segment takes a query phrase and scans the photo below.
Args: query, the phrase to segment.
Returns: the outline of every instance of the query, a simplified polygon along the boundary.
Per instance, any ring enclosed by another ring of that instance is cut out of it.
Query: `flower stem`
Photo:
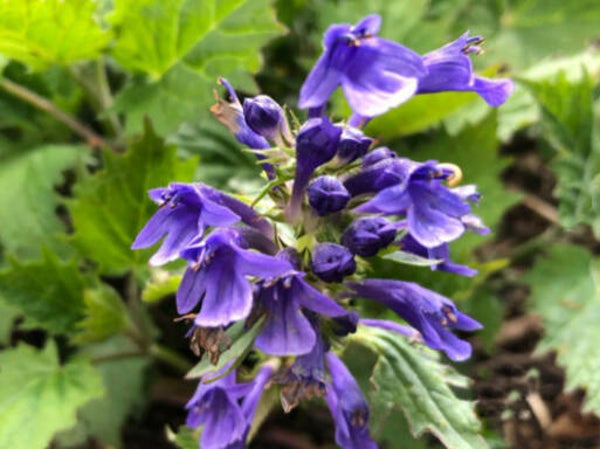
[[[63,111],[50,101],[25,87],[5,78],[0,77],[0,87],[6,91],[18,97],[37,108],[48,113],[67,126],[80,136],[85,139],[87,144],[91,147],[110,147],[107,141],[102,137],[77,120],[76,118]]]
[[[157,343],[155,343],[148,348],[148,353],[154,358],[162,362],[183,373],[187,373],[193,366],[189,361],[180,355],[176,352],[168,348]]]

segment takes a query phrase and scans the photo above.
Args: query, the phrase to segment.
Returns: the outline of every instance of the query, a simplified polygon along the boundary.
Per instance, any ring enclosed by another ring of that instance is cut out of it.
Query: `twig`
[[[107,141],[102,137],[81,123],[74,117],[68,114],[60,109],[50,101],[25,87],[5,78],[0,78],[0,87],[14,95],[29,103],[40,110],[47,112],[67,126],[80,136],[85,139],[87,144],[91,147],[110,147]]]
[[[526,194],[522,201],[524,205],[536,213],[550,222],[554,224],[560,224],[559,215],[557,209],[552,205],[537,196],[530,194]]]

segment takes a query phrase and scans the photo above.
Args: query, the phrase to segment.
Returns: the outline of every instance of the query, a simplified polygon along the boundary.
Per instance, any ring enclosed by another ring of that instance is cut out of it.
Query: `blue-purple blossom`
[[[383,160],[389,159],[393,159],[398,158],[398,154],[393,151],[387,147],[379,147],[364,155],[361,161],[362,168],[365,169]]]
[[[207,226],[228,226],[240,221],[240,216],[232,211],[229,207],[222,205],[219,200],[207,195],[202,184],[171,183],[168,188],[157,188],[149,191],[150,198],[160,206],[158,210],[139,233],[132,245],[132,249],[142,249],[153,245],[167,235],[158,251],[150,259],[151,265],[161,265],[178,258],[180,251],[184,248],[193,240],[202,236]]]
[[[337,86],[341,86],[350,106],[355,113],[365,117],[373,117],[379,115],[409,99],[416,91],[419,77],[426,75],[426,70],[420,56],[413,51],[397,43],[377,37],[381,22],[380,16],[374,14],[365,17],[354,26],[347,24],[337,24],[329,27],[323,40],[324,52],[306,79],[300,91],[299,108],[322,109]]]
[[[204,240],[189,246],[181,252],[181,256],[188,261],[189,265],[183,277],[176,296],[178,313],[183,314],[189,313],[201,302],[200,312],[196,315],[194,322],[198,327],[213,327],[222,326],[246,318],[251,311],[253,294],[251,284],[247,277],[269,278],[282,275],[293,269],[287,261],[248,249],[240,231],[236,228],[221,228],[215,230]]]
[[[266,353],[273,355],[296,355],[305,354],[313,349],[317,336],[309,320],[306,315],[306,311],[329,317],[344,317],[352,314],[338,304],[334,300],[320,292],[309,284],[303,279],[304,273],[293,272],[285,276],[257,283],[255,294],[257,302],[266,312],[266,319],[261,332],[255,342],[256,347]]]
[[[472,91],[477,93],[490,105],[496,107],[502,105],[508,98],[514,89],[514,82],[509,79],[492,79],[474,75],[473,68],[469,53],[480,53],[479,45],[484,41],[480,36],[469,37],[469,32],[466,32],[456,40],[423,56],[423,61],[428,73],[418,81],[418,93],[430,93],[446,91]]]
[[[441,168],[435,160],[422,163],[411,162],[408,176],[404,177],[402,183],[385,188],[370,200],[357,208],[358,212],[391,214],[396,215],[406,215],[408,229],[411,235],[422,245],[429,248],[436,247],[456,239],[462,235],[466,228],[462,218],[470,215],[471,209],[463,192],[456,193],[441,182],[452,176],[445,168]]]
[[[326,282],[341,282],[345,276],[353,274],[356,270],[356,263],[353,254],[345,247],[341,245],[327,242],[318,244],[314,247],[311,259],[311,268],[313,273],[322,280]]]
[[[256,133],[279,144],[293,141],[284,112],[280,105],[267,95],[259,95],[252,98],[245,98],[243,105],[243,111],[246,122],[251,129]]]
[[[406,234],[398,244],[401,250],[426,258],[434,260],[440,260],[442,261],[430,267],[433,270],[439,270],[453,273],[464,276],[471,277],[477,274],[477,270],[471,268],[465,265],[457,264],[450,259],[450,252],[449,245],[446,243],[436,247],[428,248],[420,244],[410,235],[410,234]]]
[[[381,249],[385,248],[394,241],[396,234],[397,226],[383,217],[376,216],[370,217],[360,217],[354,220],[344,232],[341,240],[342,244],[350,250],[354,254],[364,257],[374,256]]]
[[[312,118],[305,122],[301,128],[296,138],[296,167],[295,176],[292,194],[290,201],[288,212],[292,220],[297,217],[301,207],[303,196],[307,185],[316,168],[332,159],[335,155],[342,131],[339,127],[334,126],[327,118]]]
[[[267,364],[260,368],[252,382],[240,384],[236,383],[236,371],[233,370],[223,378],[207,383],[200,382],[196,391],[186,406],[188,413],[186,421],[187,426],[193,428],[204,426],[200,439],[200,446],[204,449],[242,449],[246,447],[245,441],[253,420],[259,400],[266,385],[272,376],[274,371],[273,367]],[[223,370],[229,369],[228,364]]]
[[[326,356],[331,379],[331,383],[327,387],[326,401],[333,417],[335,425],[335,442],[344,449],[377,449],[377,444],[372,440],[369,430],[369,408],[357,382],[342,361],[333,352],[328,352]]]
[[[376,156],[381,156],[378,161],[376,157],[370,157],[365,165],[366,156],[363,160],[363,166],[362,170],[346,179],[344,185],[352,196],[356,196],[368,193],[376,193],[388,187],[400,184],[408,175],[414,163],[407,158],[387,157],[384,156],[385,152],[377,152]]]
[[[348,126],[343,129],[337,151],[336,157],[345,163],[349,163],[365,155],[373,140],[372,138],[366,137],[360,129],[354,127]]]
[[[456,329],[466,331],[472,331],[482,328],[481,324],[467,315],[457,310],[453,302],[447,298],[432,291],[424,288],[415,283],[384,279],[367,279],[359,282],[350,282],[346,284],[354,291],[357,296],[373,300],[388,307],[406,321],[422,335],[424,343],[434,349],[444,351],[449,358],[456,361],[466,360],[471,354],[471,345],[467,342],[460,339],[449,330]]]
[[[320,176],[312,181],[307,188],[307,194],[309,203],[315,212],[320,216],[324,216],[344,209],[350,199],[350,194],[341,182],[335,176]]]

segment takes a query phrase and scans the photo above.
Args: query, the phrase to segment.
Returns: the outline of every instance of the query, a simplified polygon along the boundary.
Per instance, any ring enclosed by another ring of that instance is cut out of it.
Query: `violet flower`
[[[338,159],[344,163],[349,163],[363,156],[367,153],[368,149],[373,141],[373,139],[366,137],[360,129],[348,126],[343,129],[338,146],[336,155]]]
[[[255,342],[256,347],[266,353],[273,355],[296,355],[305,354],[313,349],[317,337],[310,322],[306,315],[306,311],[330,317],[345,317],[350,315],[356,325],[357,316],[353,318],[353,313],[349,312],[329,297],[308,284],[303,278],[304,274],[297,272],[257,284],[255,296],[258,304],[266,311],[267,317],[262,330]]]
[[[417,91],[418,79],[427,73],[420,56],[413,51],[397,43],[377,37],[381,22],[380,16],[374,14],[365,17],[354,26],[347,24],[338,24],[330,26],[323,37],[324,52],[306,79],[300,91],[299,108],[319,109],[324,106],[335,89],[341,85],[350,106],[355,113],[365,117],[373,117],[379,115],[409,99]]]
[[[312,181],[307,188],[307,194],[309,203],[315,212],[320,216],[324,216],[344,209],[350,199],[350,194],[341,182],[335,176],[320,176]]]
[[[142,249],[153,245],[167,235],[158,251],[150,258],[150,264],[155,266],[163,264],[178,258],[180,251],[184,248],[193,240],[202,236],[207,226],[228,226],[240,221],[240,216],[214,198],[204,192],[201,184],[172,183],[166,188],[157,188],[149,191],[150,198],[160,206],[158,210],[139,233],[132,245],[132,249]]]
[[[356,209],[359,212],[393,214],[406,214],[408,230],[415,239],[420,244],[428,248],[437,247],[460,237],[466,228],[462,218],[471,214],[471,208],[463,194],[453,192],[453,190],[443,185],[442,181],[454,175],[440,166],[436,161],[430,161],[423,163],[412,162],[410,166],[409,175],[405,177],[402,183],[385,188],[374,197]]]
[[[243,111],[246,122],[251,129],[257,134],[273,141],[280,145],[293,142],[293,138],[290,131],[284,112],[280,105],[267,95],[259,95],[252,98],[245,98],[243,105]]]
[[[344,449],[377,449],[377,444],[371,439],[369,429],[369,410],[365,399],[355,379],[341,360],[334,353],[329,352],[326,356],[331,378],[331,382],[327,387],[326,401],[333,417],[335,424],[335,442]]]
[[[242,238],[241,231],[236,228],[223,228],[214,230],[204,241],[188,246],[180,255],[190,263],[183,277],[176,296],[178,313],[187,314],[201,302],[201,308],[194,321],[198,327],[219,327],[247,317],[252,307],[252,287],[246,276],[254,276],[260,278],[270,278],[281,275],[293,269],[287,261],[248,249],[246,241]]]
[[[341,282],[345,276],[353,274],[356,270],[356,263],[353,255],[345,246],[327,242],[318,244],[314,247],[311,259],[311,268],[314,274],[320,279],[328,283],[335,282]]]
[[[342,236],[342,244],[348,248],[352,253],[364,257],[374,256],[381,249],[385,248],[394,241],[396,234],[397,226],[386,219],[382,217],[362,217],[355,219],[345,231]]]
[[[455,361],[460,361],[469,358],[471,354],[471,345],[455,336],[449,329],[456,329],[466,331],[476,330],[482,328],[481,324],[467,315],[457,310],[452,301],[445,297],[422,287],[415,283],[384,279],[367,279],[359,282],[348,282],[347,285],[354,291],[356,296],[373,300],[388,307],[420,332],[426,345],[434,349],[444,351],[449,358]]]
[[[484,41],[480,36],[469,37],[469,32],[466,32],[456,40],[423,56],[423,62],[427,70],[427,75],[419,79],[417,94],[447,91],[472,91],[477,93],[491,106],[497,107],[503,104],[508,98],[514,89],[514,84],[512,80],[504,78],[500,79],[492,79],[478,76],[474,74],[471,60],[467,54],[472,53],[477,53],[481,51],[479,45]]]

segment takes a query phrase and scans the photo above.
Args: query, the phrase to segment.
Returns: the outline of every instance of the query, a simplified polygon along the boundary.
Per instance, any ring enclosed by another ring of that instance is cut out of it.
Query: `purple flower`
[[[336,429],[335,438],[336,443],[344,449],[377,449],[377,444],[371,439],[368,426],[369,416],[369,410],[365,399],[355,379],[340,359],[333,352],[328,352],[326,356],[332,383],[327,386],[326,400],[334,420]]]
[[[270,144],[262,135],[258,134],[250,127],[246,121],[243,108],[233,88],[225,78],[219,78],[219,83],[225,86],[231,98],[231,103],[222,99],[215,93],[217,104],[213,105],[210,109],[212,113],[222,124],[226,126],[239,142],[247,146],[251,149],[265,149],[270,148]],[[271,177],[275,177],[275,172],[273,166],[269,163],[263,163],[262,165],[266,173]],[[257,153],[257,157],[260,161],[265,157]]]
[[[360,212],[392,214],[406,214],[409,232],[415,239],[420,244],[428,248],[436,247],[460,237],[466,228],[462,218],[470,215],[471,208],[462,192],[455,192],[442,184],[442,181],[454,176],[435,161],[429,161],[424,163],[411,162],[408,176],[404,176],[403,182],[383,189],[373,198],[356,209]]]
[[[243,105],[243,111],[246,122],[251,129],[256,133],[279,144],[293,141],[284,112],[280,105],[267,95],[259,95],[252,98],[245,98]]]
[[[353,197],[355,196],[367,193],[375,193],[391,186],[400,184],[408,175],[414,163],[406,158],[389,157],[385,157],[382,152],[375,152],[368,155],[375,154],[367,159],[363,157],[363,166],[362,170],[344,181],[344,185]],[[383,156],[379,160],[374,156]]]
[[[271,366],[265,365],[260,369],[252,382],[241,384],[236,383],[236,371],[234,370],[226,376],[210,383],[200,383],[195,393],[186,406],[188,413],[186,421],[187,426],[193,428],[204,426],[200,440],[200,446],[204,449],[242,449],[246,447],[245,442],[249,430],[261,395],[274,370]]]
[[[350,226],[345,230],[342,236],[342,244],[350,250],[354,254],[365,257],[374,256],[379,250],[384,248],[393,242],[396,235],[397,226],[386,219],[382,217],[360,217],[352,222]]]
[[[289,206],[288,212],[292,220],[298,216],[300,210],[305,189],[310,179],[316,168],[332,159],[335,155],[342,131],[339,127],[334,126],[327,118],[312,118],[305,122],[301,128],[296,138],[296,169],[292,195]]]
[[[353,254],[344,246],[332,243],[320,243],[314,247],[311,260],[311,268],[314,274],[322,280],[329,283],[334,282],[341,282],[345,276],[353,274],[356,270],[356,263]]]
[[[298,356],[286,374],[283,382],[285,385],[281,390],[280,398],[285,413],[287,413],[297,406],[303,400],[308,400],[314,397],[320,397],[324,395],[327,378],[325,363],[325,352],[329,349],[321,337],[320,329],[317,322],[313,321],[314,331],[316,339],[311,351],[303,355]]]
[[[254,276],[260,278],[269,278],[281,275],[293,269],[288,262],[278,258],[247,249],[247,242],[242,238],[241,231],[237,228],[224,228],[214,230],[205,240],[189,246],[181,252],[181,256],[190,262],[184,275],[176,295],[178,313],[187,314],[201,302],[201,308],[193,323],[200,327],[219,327],[247,317],[252,307],[252,287],[246,276]]]
[[[333,91],[341,85],[349,104],[353,111],[365,117],[375,117],[404,102],[416,92],[419,77],[425,76],[426,71],[420,56],[411,50],[399,44],[377,37],[381,21],[379,15],[369,15],[354,26],[347,24],[331,25],[326,32],[324,39],[324,52],[306,79],[300,91],[299,108],[320,108],[326,104]]]
[[[468,31],[456,40],[423,56],[423,62],[427,70],[427,75],[419,79],[418,93],[430,93],[446,91],[473,91],[480,95],[489,105],[496,107],[504,103],[508,98],[514,89],[514,82],[509,79],[491,79],[474,75],[472,64],[468,54],[473,52],[477,53],[482,50],[477,46],[484,41],[480,36],[470,37]]]
[[[202,184],[171,183],[168,188],[157,188],[149,191],[149,195],[152,200],[159,204],[159,209],[139,233],[132,245],[132,249],[142,249],[153,245],[167,235],[158,251],[150,258],[150,265],[161,265],[178,258],[180,251],[184,248],[193,240],[202,236],[207,226],[228,226],[240,221],[240,216],[232,211],[229,207],[222,205],[219,200],[207,195]]]
[[[349,163],[365,155],[373,140],[372,138],[366,137],[360,129],[352,127],[345,127],[342,132],[339,144],[337,150],[337,157],[345,163]]]
[[[398,158],[398,155],[393,151],[387,147],[380,147],[373,150],[367,154],[362,158],[362,167],[367,168],[383,160],[389,159],[393,159]]]
[[[329,317],[345,317],[351,315],[355,326],[357,317],[355,317],[329,297],[323,294],[303,280],[304,273],[295,273],[259,283],[257,286],[255,295],[258,303],[266,311],[267,317],[262,330],[255,342],[256,347],[266,353],[273,355],[296,355],[305,354],[313,349],[317,337],[305,312],[309,311]]]
[[[443,261],[430,267],[433,270],[439,270],[453,273],[464,276],[471,277],[477,275],[477,270],[471,268],[465,265],[457,264],[450,259],[450,254],[449,245],[445,243],[437,247],[427,248],[421,245],[410,234],[406,234],[399,243],[399,248],[404,251],[418,255],[418,256],[434,260],[441,260]]]
[[[350,199],[350,195],[342,183],[335,176],[320,176],[311,182],[307,188],[307,192],[309,203],[319,216],[324,216],[344,209]]]
[[[352,288],[357,296],[374,300],[388,307],[421,333],[425,344],[434,349],[444,351],[449,358],[456,361],[465,360],[471,356],[471,347],[469,343],[458,338],[448,329],[455,329],[469,331],[480,329],[481,324],[467,315],[457,310],[454,304],[447,298],[422,287],[415,283],[383,279],[368,279],[360,282],[350,282],[346,285]]]

